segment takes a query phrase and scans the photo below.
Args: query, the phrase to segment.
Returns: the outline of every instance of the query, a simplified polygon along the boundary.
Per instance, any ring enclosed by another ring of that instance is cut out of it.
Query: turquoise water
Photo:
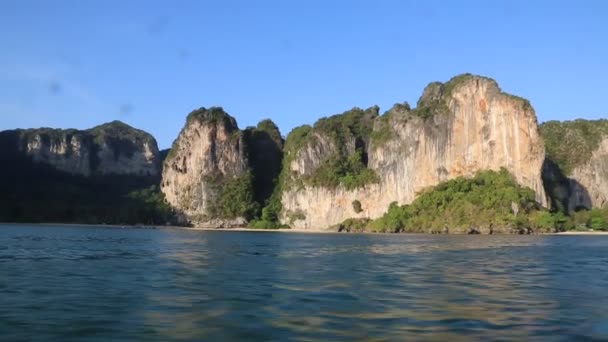
[[[297,234],[254,232],[218,232],[160,229],[120,229],[114,228],[19,226],[1,225],[0,230],[0,341],[108,341],[113,340],[178,341],[332,341],[475,340],[579,340],[608,339],[608,236],[460,236]]]

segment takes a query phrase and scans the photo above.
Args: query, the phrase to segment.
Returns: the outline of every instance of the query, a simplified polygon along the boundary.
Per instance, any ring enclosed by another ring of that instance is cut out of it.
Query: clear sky
[[[223,106],[244,128],[270,116],[286,135],[293,127],[358,106],[366,108],[375,104],[386,110],[395,103],[406,101],[415,104],[425,85],[432,81],[445,81],[457,74],[467,72],[489,76],[497,80],[505,91],[528,98],[536,109],[540,121],[606,117],[608,111],[608,1],[470,1],[444,0],[428,1],[338,0],[176,1],[94,0],[0,0],[0,129],[44,126],[85,128],[116,119],[153,133],[162,148],[169,147],[183,125],[187,114],[197,107]]]

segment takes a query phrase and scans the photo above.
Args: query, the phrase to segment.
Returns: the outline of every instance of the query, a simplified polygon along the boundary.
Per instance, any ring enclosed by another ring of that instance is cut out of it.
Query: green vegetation
[[[94,151],[99,149],[102,145],[106,144],[113,152],[115,158],[118,159],[122,154],[129,158],[133,156],[134,153],[139,152],[144,143],[156,146],[156,142],[151,135],[141,130],[136,129],[120,121],[113,121],[111,122],[97,126],[86,131],[86,132],[92,136]]]
[[[249,228],[260,229],[270,229],[287,228],[288,226],[280,224],[279,219],[279,215],[282,209],[282,205],[280,199],[280,191],[275,190],[275,191],[267,202],[265,207],[262,209],[262,213],[260,217],[252,220],[249,224]]]
[[[478,79],[486,81],[497,84],[495,80],[491,78],[483,76],[474,75],[469,73],[462,73],[464,74],[457,75],[453,77],[448,81],[443,84],[439,83],[442,87],[442,94],[446,96],[452,96],[453,92],[459,87],[467,82],[472,79]],[[433,83],[438,83],[437,81]]]
[[[377,148],[382,146],[391,139],[392,139],[394,135],[392,126],[390,128],[390,117],[391,113],[386,113],[377,119],[376,118],[375,128],[370,134],[370,143],[373,148]],[[410,108],[406,101],[407,108],[400,104],[394,106],[393,108],[398,106],[402,106],[409,114]],[[401,109],[397,109],[398,111]]]
[[[261,216],[250,223],[252,228],[279,228],[279,215],[282,209],[281,197],[284,190],[294,186],[307,184],[317,186],[329,187],[344,186],[349,189],[360,187],[370,183],[377,182],[377,176],[374,171],[367,168],[367,158],[366,147],[370,140],[374,119],[378,117],[378,107],[373,107],[366,110],[355,108],[342,114],[320,119],[313,127],[306,125],[297,127],[291,131],[284,143],[281,173],[272,193],[262,211]],[[330,140],[337,150],[326,158],[312,175],[301,177],[290,172],[290,165],[300,151],[308,144],[319,144],[317,133]],[[350,154],[347,150],[346,143],[355,140],[355,151]],[[292,213],[292,218],[297,219],[301,217],[300,213]]]
[[[353,209],[357,214],[363,212],[362,205],[360,201],[358,200],[354,200],[352,203]]]
[[[150,177],[118,176],[104,176],[84,177],[60,172],[47,165],[34,163],[28,158],[8,158],[4,154],[2,164],[12,166],[0,168],[0,222],[46,222],[100,224],[147,224],[154,225],[175,224],[174,213],[166,203],[158,187],[158,179]]]
[[[518,185],[506,170],[496,171],[484,171],[477,173],[475,177],[469,179],[461,177],[442,183],[424,192],[409,205],[398,206],[396,202],[391,204],[384,216],[376,220],[360,219],[350,219],[335,227],[338,231],[357,232],[365,231],[390,233],[407,232],[416,232],[435,233],[447,230],[452,233],[465,233],[473,228],[488,232],[516,233],[543,232],[557,232],[571,230],[608,230],[608,209],[595,209],[578,211],[569,216],[560,211],[551,212],[542,208],[536,203],[534,193],[531,189]]]
[[[450,110],[447,104],[447,96],[443,95],[445,86],[438,82],[433,82],[426,87],[423,94],[418,101],[416,107],[411,111],[411,115],[419,117],[425,120],[429,119],[436,115],[448,114]]]
[[[193,120],[199,120],[203,122],[214,123],[223,123],[227,126],[235,129],[238,128],[237,124],[235,119],[224,111],[222,107],[212,107],[208,108],[202,107],[201,108],[194,110],[187,115],[186,125]]]
[[[334,188],[338,186],[343,186],[350,190],[378,181],[378,177],[373,170],[367,168],[367,150],[372,132],[374,120],[378,117],[378,107],[372,107],[366,110],[355,108],[342,114],[320,119],[314,126],[312,131],[330,139],[335,151],[324,159],[321,164],[310,176],[304,177],[303,182],[314,186]],[[316,140],[311,140],[309,132],[304,135],[304,129],[295,136],[299,143],[306,142],[313,144],[321,143]],[[298,145],[288,141],[286,147],[288,153]],[[349,147],[354,141],[354,146]]]
[[[283,154],[282,171],[280,177],[280,184],[284,184],[290,175],[289,166],[295,158],[297,154],[312,138],[312,127],[308,125],[304,125],[295,128],[290,132],[285,141],[284,145]]]
[[[412,115],[418,116],[425,120],[439,114],[445,114],[450,112],[447,101],[451,98],[454,91],[467,82],[472,79],[477,79],[487,81],[493,83],[496,88],[500,90],[496,81],[490,78],[466,73],[453,77],[446,83],[434,82],[430,83],[425,89],[423,95],[419,100],[415,109],[411,111]],[[520,102],[523,110],[531,110],[532,106],[527,99],[513,95],[500,91],[501,95],[506,96]]]
[[[245,130],[245,141],[248,148],[248,157],[253,177],[253,188],[255,201],[261,205],[266,205],[278,180],[279,175],[281,171],[283,155],[283,139],[277,126],[270,120],[263,120],[255,127],[250,127]]]
[[[214,199],[213,204],[209,209],[209,215],[214,218],[231,219],[242,217],[248,220],[254,218],[259,209],[259,204],[254,200],[253,182],[253,178],[250,172],[240,176],[234,177],[226,181],[218,181],[216,178],[210,181],[217,186],[217,197]]]
[[[260,229],[275,229],[283,227],[279,224],[279,214],[281,210],[280,193],[280,185],[279,178],[283,163],[283,149],[284,141],[277,126],[270,120],[263,120],[255,127],[251,127],[247,129],[247,136],[249,149],[249,158],[253,174],[254,174],[253,183],[254,197],[257,204],[258,208],[263,207],[260,214],[259,209],[254,218],[249,223],[249,228]]]
[[[370,222],[370,220],[366,218],[359,219],[355,218],[345,220],[343,223],[331,228],[340,232],[365,232],[367,227]]]
[[[470,179],[460,177],[440,184],[435,187],[424,192],[409,205],[399,206],[395,203],[390,206],[387,213],[382,217],[367,224],[366,230],[377,232],[437,232],[448,226],[452,232],[465,232],[472,227],[508,227],[516,230],[526,227],[532,227],[539,231],[554,231],[561,222],[557,222],[552,214],[540,209],[535,201],[535,193],[530,189],[519,186],[513,179],[507,171],[503,169],[499,172],[491,171],[480,172],[474,177]]]
[[[569,175],[578,166],[582,165],[591,158],[593,151],[597,149],[603,138],[608,137],[608,120],[580,120],[562,122],[554,121],[549,121],[542,124],[539,128],[545,143],[547,158],[556,163],[565,175]]]
[[[97,143],[103,143],[103,138],[109,136],[122,139],[123,140],[130,140],[136,142],[148,142],[153,140],[152,136],[144,131],[134,128],[120,121],[116,120],[111,122],[100,125],[92,128],[86,131],[95,137]]]
[[[163,225],[168,223],[175,224],[175,214],[166,203],[158,187],[159,177],[115,175],[96,175],[87,177],[61,172],[48,165],[34,162],[20,151],[20,145],[37,135],[54,142],[64,139],[70,140],[77,136],[81,138],[85,147],[90,149],[93,144],[90,132],[85,131],[40,129],[41,130],[11,131],[0,132],[0,172],[0,222],[47,222],[101,224],[140,224]]]
[[[591,230],[608,231],[608,209],[603,209],[593,208],[595,209],[577,211],[571,215],[569,223],[568,230],[580,230],[582,231]]]
[[[336,187],[341,185],[350,190],[362,187],[368,184],[377,183],[379,179],[376,173],[372,170],[367,168],[362,159],[362,151],[357,151],[344,158],[339,158],[335,155],[325,160],[311,176],[304,180],[313,186],[326,187]]]
[[[558,211],[567,214],[568,212],[568,204],[570,196],[571,186],[571,181],[563,173],[559,167],[551,159],[545,159],[542,169],[541,178],[542,176],[543,186],[550,202],[550,206],[554,211]]]
[[[188,127],[192,120],[199,120],[200,122],[213,123],[222,123],[226,127],[227,131],[231,133],[230,138],[234,139],[239,137],[240,131],[238,130],[238,126],[234,118],[224,111],[222,107],[212,107],[208,108],[202,107],[201,108],[194,110],[188,114],[184,128]],[[166,159],[172,159],[177,151],[177,138],[173,143],[170,150],[167,154]]]
[[[359,144],[367,143],[373,128],[373,120],[379,116],[379,108],[376,106],[363,110],[359,108],[354,108],[341,114],[319,119],[314,126],[314,130],[331,139],[334,144],[340,148],[344,148],[346,143],[352,139],[361,140]]]

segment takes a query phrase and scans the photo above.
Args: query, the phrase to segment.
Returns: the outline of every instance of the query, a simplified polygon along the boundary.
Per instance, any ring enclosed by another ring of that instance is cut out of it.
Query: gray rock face
[[[397,105],[382,116],[374,119],[373,134],[381,138],[371,140],[366,144],[367,166],[379,176],[379,182],[371,183],[356,189],[348,189],[342,186],[331,188],[306,184],[288,187],[282,196],[282,221],[298,228],[324,228],[340,223],[349,218],[376,218],[384,214],[391,203],[408,204],[423,190],[444,181],[461,176],[471,177],[478,171],[505,168],[516,178],[517,182],[534,190],[540,203],[546,206],[546,199],[541,179],[541,169],[545,155],[543,144],[539,135],[534,111],[527,101],[502,92],[495,81],[481,77],[466,75],[454,78],[446,84],[432,83],[425,90],[415,110],[410,110],[408,105]],[[289,174],[287,182],[296,184],[315,171],[338,147],[329,136],[313,129],[311,140],[298,151],[285,172]],[[353,139],[343,141],[346,149],[353,149],[357,142]],[[357,214],[353,208],[353,201],[359,201],[363,210]]]
[[[582,165],[575,168],[569,177],[571,178],[571,195],[569,201],[569,210],[573,211],[577,208],[581,207],[590,208],[594,207],[599,208],[605,208],[608,204],[608,137],[604,137],[588,161]]]
[[[101,174],[116,174],[150,176],[160,176],[161,158],[156,141],[151,135],[143,131],[137,130],[125,124],[116,121],[111,123],[95,127],[88,132],[93,136],[93,141],[96,148],[97,164],[94,172]]]
[[[24,131],[20,134],[21,140],[18,148],[20,152],[31,157],[35,162],[48,164],[59,170],[64,172],[86,176],[92,175],[92,162],[94,155],[94,151],[91,137],[84,132],[73,130],[66,130],[34,129]]]
[[[14,149],[20,154],[31,157],[33,161],[50,165],[60,171],[83,176],[116,174],[121,175],[160,176],[160,159],[157,144],[154,138],[146,132],[141,131],[119,122],[112,122],[86,131],[53,129],[46,128],[10,131],[1,132],[2,134],[15,136],[14,146],[3,146],[8,149]]]
[[[601,141],[601,142],[588,161],[581,165],[574,168],[568,178],[568,188],[564,194],[567,198],[566,200],[568,212],[573,212],[578,209],[583,208],[589,209],[594,208],[606,208],[608,205],[608,136]]]
[[[591,121],[578,119],[580,120],[560,122],[553,121],[545,123],[540,127],[547,144],[547,160],[543,168],[543,179],[552,204],[558,209],[571,213],[579,209],[604,208],[608,207],[608,120],[597,120]]]

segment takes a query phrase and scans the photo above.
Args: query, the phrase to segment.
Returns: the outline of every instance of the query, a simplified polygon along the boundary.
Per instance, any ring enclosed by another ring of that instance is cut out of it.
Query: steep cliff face
[[[212,208],[220,190],[221,184],[244,175],[247,171],[247,161],[244,148],[243,135],[239,130],[234,118],[224,113],[221,108],[202,108],[188,115],[187,123],[180,133],[164,163],[161,190],[170,204],[180,210],[188,217],[198,222],[209,221],[213,218],[211,214]]]
[[[302,129],[291,134],[286,143],[286,161],[283,172],[282,221],[299,228],[325,228],[350,218],[375,218],[384,214],[391,203],[408,204],[425,188],[459,176],[472,177],[478,170],[498,170],[504,167],[515,177],[518,183],[534,190],[538,203],[547,204],[540,174],[544,158],[544,148],[539,136],[535,114],[528,101],[501,92],[495,81],[487,78],[463,74],[444,84],[434,82],[427,87],[414,110],[406,104],[397,105],[382,116],[377,116],[377,108],[370,108],[359,116],[356,123],[341,122],[343,126],[317,124],[309,129]],[[334,166],[332,171],[343,170],[338,179],[327,181],[322,174],[331,174],[332,168],[326,169],[327,164]],[[341,115],[349,121],[352,116],[351,112]],[[336,134],[341,130],[348,134]]]
[[[143,131],[135,129],[119,121],[115,121],[91,129],[87,132],[93,137],[96,153],[94,173],[103,174],[117,174],[151,176],[160,176],[161,158],[156,141],[151,135]]]
[[[570,212],[582,207],[585,208],[606,208],[608,203],[608,137],[605,137],[600,143],[596,150],[594,150],[590,159],[582,165],[574,169],[570,176],[571,180],[570,184],[572,189],[568,208]]]
[[[578,209],[604,208],[608,206],[608,120],[577,120],[562,122],[550,121],[541,125],[540,131],[545,141],[547,150],[547,161],[543,171],[543,178],[545,186],[554,207],[570,213]]]
[[[0,133],[7,137],[11,135],[12,139],[4,139],[3,148],[6,153],[28,156],[35,162],[49,165],[60,171],[83,176],[116,174],[121,175],[152,176],[160,176],[160,157],[155,139],[147,133],[133,128],[123,123],[115,121],[84,131],[69,129],[65,130],[48,128],[7,131]]]
[[[15,146],[19,152],[31,157],[33,161],[50,165],[59,170],[68,173],[89,176],[92,172],[92,163],[94,155],[94,150],[91,136],[82,131],[72,130],[50,129],[33,129],[18,132],[19,140]]]
[[[261,206],[258,201],[267,197],[272,190],[272,182],[279,172],[272,166],[281,164],[272,158],[280,157],[280,146],[282,142],[278,130],[273,133],[274,124],[270,122],[260,123],[257,128],[249,128],[244,131],[239,130],[235,119],[216,106],[210,109],[202,108],[192,112],[164,162],[161,189],[169,203],[183,214],[183,219],[199,227],[228,227],[245,225],[247,220],[256,215]]]
[[[42,129],[16,130],[0,132],[0,209],[0,222],[48,222],[100,224],[165,224],[173,220],[172,210],[165,203],[158,189],[159,175],[159,159],[155,140],[148,134],[118,122],[114,122],[83,131],[76,130]]]

